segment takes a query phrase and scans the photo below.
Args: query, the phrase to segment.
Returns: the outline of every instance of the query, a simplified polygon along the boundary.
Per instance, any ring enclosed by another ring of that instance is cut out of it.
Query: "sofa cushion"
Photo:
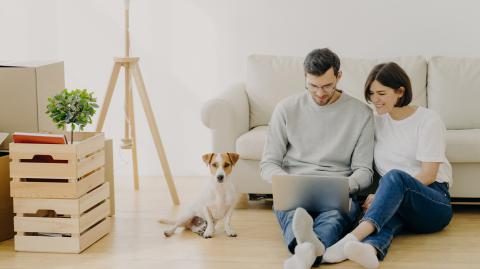
[[[446,139],[447,144],[446,151],[447,158],[451,163],[474,162],[480,162],[480,129],[472,129],[468,130],[447,130]],[[268,126],[259,126],[244,134],[237,139],[236,144],[236,151],[240,154],[241,159],[252,160],[260,160],[262,156],[267,132]]]
[[[364,88],[367,76],[375,65],[382,63],[391,61],[395,62],[401,66],[409,76],[412,86],[412,104],[426,107],[427,103],[427,92],[426,88],[427,82],[427,63],[425,58],[421,56],[411,57],[403,57],[366,60],[367,59],[343,58],[341,61],[342,79],[339,81],[338,88],[343,89],[352,96],[364,102],[365,102],[364,93]]]
[[[454,163],[463,162],[480,162],[480,129],[471,129],[469,130],[447,130],[446,138],[447,142],[446,152],[447,158],[450,162]]]
[[[277,56],[253,55],[248,58],[247,67],[246,88],[249,100],[250,108],[250,128],[268,124],[272,113],[277,103],[285,97],[304,90],[303,58],[299,57]]]
[[[253,55],[248,58],[247,67],[246,88],[249,100],[250,110],[250,128],[267,125],[269,121],[276,104],[285,97],[303,91],[305,86],[303,66],[304,57],[273,56],[261,55]],[[341,58],[341,68],[343,75],[339,83],[338,88],[344,90],[352,96],[364,102],[364,98],[363,89],[367,75],[376,64],[389,61],[394,61],[404,68],[412,80],[413,94],[413,103],[422,106],[426,106],[426,79],[427,65],[424,57],[419,56],[415,57],[403,57],[379,59],[361,59]]]
[[[265,142],[267,133],[267,126],[259,126],[255,128],[239,137],[236,142],[236,150],[239,155],[241,159],[252,160],[260,160],[262,156]]]
[[[432,57],[429,62],[428,69],[428,107],[438,112],[444,121],[447,129],[480,129],[480,106],[477,104],[480,99],[480,58],[468,58],[442,57]]]

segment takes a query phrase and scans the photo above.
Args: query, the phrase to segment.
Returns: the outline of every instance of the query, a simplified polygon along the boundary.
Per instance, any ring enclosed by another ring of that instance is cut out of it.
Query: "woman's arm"
[[[439,167],[440,163],[438,162],[422,162],[421,165],[421,172],[414,177],[417,179],[423,184],[427,186],[433,183],[437,178],[437,174]]]

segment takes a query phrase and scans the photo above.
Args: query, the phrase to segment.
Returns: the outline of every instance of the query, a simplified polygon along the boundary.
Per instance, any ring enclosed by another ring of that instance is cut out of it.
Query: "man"
[[[337,55],[328,48],[314,50],[307,55],[304,64],[306,91],[286,98],[277,105],[270,121],[264,152],[260,164],[262,178],[270,182],[273,175],[297,174],[327,176],[346,176],[349,180],[350,193],[353,194],[371,185],[374,137],[372,110],[367,105],[351,97],[336,87],[341,78],[340,61]],[[290,211],[275,211],[278,220],[283,232],[285,241],[290,252],[295,254],[284,263],[284,268],[310,268],[314,262],[318,265],[326,248],[332,245],[348,232],[360,211],[357,202],[353,200],[350,213],[344,214],[337,210],[326,211],[321,213],[307,212],[302,208]]]

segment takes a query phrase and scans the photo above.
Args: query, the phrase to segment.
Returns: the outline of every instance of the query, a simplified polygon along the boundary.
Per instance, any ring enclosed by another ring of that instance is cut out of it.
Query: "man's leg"
[[[327,248],[331,246],[339,240],[343,235],[351,230],[354,226],[361,210],[359,205],[357,201],[352,200],[350,211],[346,214],[342,214],[339,210],[334,210],[323,212],[319,214],[315,217],[314,224],[314,230],[317,235],[321,241]],[[318,265],[322,260],[318,258],[314,265]]]
[[[292,226],[293,217],[295,212],[295,210],[285,211],[280,211],[274,210],[274,212],[277,218],[279,224],[282,230],[283,237],[288,249],[293,255],[297,244],[297,242],[293,233]]]
[[[325,249],[322,244],[313,232],[313,221],[310,215],[302,208],[297,208],[299,209],[288,211],[274,211],[283,233],[284,239],[290,252],[294,255],[285,261],[284,265],[284,269],[306,269],[311,267],[314,262],[317,255],[322,255]]]
[[[305,209],[301,208],[296,208],[294,216],[292,222],[292,230],[298,244],[306,242],[312,243],[315,247],[316,252],[316,256],[322,256],[325,251],[325,247],[321,240],[319,239],[318,235],[314,230],[314,223],[312,217]]]

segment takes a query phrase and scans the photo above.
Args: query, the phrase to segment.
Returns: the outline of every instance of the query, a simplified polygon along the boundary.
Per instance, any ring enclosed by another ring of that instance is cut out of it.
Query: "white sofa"
[[[428,58],[418,56],[383,59],[361,59],[345,58],[341,59],[341,68],[343,75],[338,87],[354,97],[364,102],[363,90],[366,77],[375,64],[392,60],[402,66],[411,78],[413,90],[413,104],[429,107],[441,115],[447,127],[447,157],[452,164],[454,183],[451,189],[452,197],[463,198],[480,198],[480,59],[466,58],[438,57]],[[245,83],[239,83],[228,89],[219,96],[207,102],[202,109],[202,122],[211,130],[213,151],[218,152],[233,151],[239,153],[241,157],[233,174],[238,189],[241,193],[260,194],[271,194],[271,185],[260,178],[259,164],[262,154],[269,120],[276,104],[285,97],[304,90],[303,58],[299,57],[252,55],[247,59],[247,74]]]

